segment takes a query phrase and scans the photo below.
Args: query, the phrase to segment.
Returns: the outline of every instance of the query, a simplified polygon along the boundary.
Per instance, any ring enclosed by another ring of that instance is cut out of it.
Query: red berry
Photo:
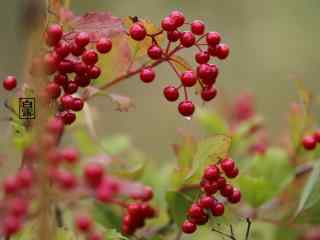
[[[90,235],[88,240],[103,240],[104,238],[102,234],[97,232],[95,232]]]
[[[96,191],[96,197],[99,201],[103,202],[107,202],[111,200],[113,195],[113,193],[108,184],[100,184]]]
[[[75,64],[74,67],[74,72],[79,75],[84,75],[89,72],[89,66],[83,62],[79,62]]]
[[[70,46],[70,51],[72,54],[73,55],[78,57],[82,55],[85,50],[85,48],[76,44],[75,42],[71,42],[69,48]]]
[[[180,76],[182,82],[184,86],[189,87],[191,87],[195,85],[197,81],[197,77],[195,73],[191,70],[187,70],[189,71],[185,71],[181,76],[181,78]]]
[[[60,86],[54,82],[51,82],[47,85],[46,90],[47,92],[51,98],[58,98],[60,96],[61,92]]]
[[[179,40],[180,39],[181,33],[179,31],[175,30],[173,31],[171,31],[167,32],[167,37],[168,41],[175,42]]]
[[[188,48],[194,45],[196,40],[195,37],[192,32],[186,31],[181,33],[180,41],[182,45],[183,46],[187,48]]]
[[[130,214],[133,218],[137,218],[136,219],[141,217],[142,211],[141,205],[139,204],[132,203],[134,204],[130,204],[127,209],[129,216]]]
[[[19,218],[12,216],[8,216],[6,217],[5,217],[2,224],[3,228],[3,233],[7,238],[16,233],[21,229],[21,223]]]
[[[75,43],[76,43],[78,47],[82,48],[85,47],[88,43],[89,45],[90,39],[90,37],[88,33],[84,32],[80,32],[80,34],[79,32],[75,38]]]
[[[237,167],[233,167],[235,168],[230,171],[226,172],[226,176],[230,178],[234,178],[237,177],[239,173],[239,169]]]
[[[210,209],[213,205],[215,203],[215,199],[211,196],[206,196],[206,195],[202,197],[201,198],[199,201],[199,205],[203,208]]]
[[[72,104],[71,109],[74,111],[81,111],[83,109],[84,103],[82,99],[80,98],[74,98]]]
[[[171,85],[169,85],[164,88],[163,93],[165,97],[168,101],[176,101],[179,97],[179,93],[178,88],[175,87]]]
[[[28,205],[26,201],[22,198],[15,198],[9,202],[9,210],[10,214],[11,214],[16,217],[22,217],[26,215],[28,209]]]
[[[82,215],[81,216],[77,216],[75,221],[76,227],[79,231],[84,232],[89,232],[90,228],[91,230],[92,225],[92,221],[88,216]]]
[[[4,79],[3,84],[4,89],[8,90],[9,91],[13,90],[16,86],[17,84],[16,77],[14,76],[8,76]]]
[[[210,61],[210,56],[208,52],[200,51],[202,52],[198,52],[195,56],[195,59],[197,63],[202,64],[208,63],[209,59]]]
[[[233,188],[230,184],[226,184],[222,189],[220,187],[220,192],[223,197],[228,197],[233,194],[234,189]]]
[[[80,87],[86,87],[90,85],[91,80],[88,75],[76,75],[75,79],[74,80],[75,83]]]
[[[185,20],[184,14],[181,11],[175,10],[170,13],[170,17],[174,20],[175,24],[176,29],[177,28],[180,27],[184,24]]]
[[[66,60],[64,60],[60,62],[58,66],[58,68],[59,72],[64,74],[68,73],[72,73],[74,70],[74,63],[72,61]]]
[[[62,158],[68,163],[74,164],[74,163],[78,162],[79,158],[79,151],[73,148],[66,148],[61,151]]]
[[[70,47],[68,43],[64,41],[60,41],[55,47],[55,49],[54,49],[57,55],[62,59],[68,56],[70,52]]]
[[[146,37],[147,33],[145,27],[141,24],[143,23],[134,23],[129,30],[129,34],[131,37],[132,38],[137,41],[141,41]]]
[[[162,55],[162,51],[161,47],[157,46],[158,45],[154,44],[148,49],[148,53],[147,51],[149,57],[152,59],[160,59]]]
[[[44,66],[44,67],[46,74],[50,75],[57,71],[60,61],[60,60],[57,54],[55,53],[49,53],[45,55],[43,60]]]
[[[144,186],[143,192],[141,196],[141,200],[144,201],[149,201],[153,198],[154,194],[152,188],[147,186],[145,188]]]
[[[69,190],[75,188],[77,184],[77,182],[76,178],[71,172],[67,171],[63,170],[65,171],[59,171],[58,174],[57,179],[59,182],[60,187],[64,189]]]
[[[176,30],[177,27],[176,24],[175,20],[171,17],[168,16],[164,18],[161,22],[161,26],[163,30],[168,31],[172,31]]]
[[[58,74],[54,76],[54,82],[59,85],[62,86],[66,85],[68,82],[68,78],[66,74]]]
[[[219,170],[217,166],[213,165],[208,167],[207,167],[204,172],[204,178],[209,181],[213,181],[217,179],[219,176]]]
[[[48,150],[48,152],[46,154],[46,158],[49,163],[56,166],[56,165],[60,164],[62,160],[62,156],[60,151],[59,151],[55,148]]]
[[[141,203],[141,209],[143,217],[148,218],[152,218],[154,217],[156,213],[154,209],[155,208],[153,208],[149,205],[147,203],[143,203],[142,205]]]
[[[202,21],[198,20],[196,20],[192,22],[191,25],[191,29],[192,33],[196,35],[200,35],[204,34],[205,30],[205,25]]]
[[[208,214],[204,213],[201,217],[196,219],[188,218],[189,220],[190,221],[196,224],[197,225],[203,225],[207,223],[209,219],[209,218]]]
[[[202,90],[201,94],[201,98],[205,101],[210,101],[216,97],[217,93],[217,91],[215,87],[206,87]]]
[[[86,50],[82,55],[82,59],[84,63],[88,65],[92,65],[96,64],[98,60],[98,56],[96,52],[93,50]]]
[[[182,102],[181,102],[178,107],[179,112],[184,116],[190,116],[194,113],[195,107],[191,100],[186,100]]]
[[[316,143],[320,143],[320,129],[316,130],[314,134],[314,139],[318,142]]]
[[[314,136],[308,135],[309,136],[305,136],[302,141],[302,143],[305,149],[308,150],[314,150],[316,148],[316,144],[317,144],[316,140]]]
[[[20,186],[23,188],[29,188],[32,184],[33,180],[33,176],[32,171],[26,168],[23,168],[23,169],[19,171],[17,178],[18,184]]]
[[[102,38],[99,39],[96,44],[96,48],[98,52],[104,54],[109,52],[112,48],[112,41],[110,39],[102,37]]]
[[[225,187],[226,183],[226,179],[223,177],[221,176],[220,175],[216,181],[218,185],[219,190],[220,189],[223,189]]]
[[[70,125],[71,124],[76,120],[76,116],[75,113],[74,113],[70,111],[65,111],[61,113],[62,120],[63,120],[66,125]]]
[[[208,85],[212,85],[215,82],[218,75],[218,69],[216,65],[204,64],[202,64],[197,67],[197,73],[199,77],[203,80],[204,84]]]
[[[188,211],[188,216],[190,216],[192,218],[201,218],[201,217],[204,213],[203,209],[197,204],[193,203],[195,204],[192,204]]]
[[[216,202],[212,205],[211,209],[212,215],[215,216],[222,216],[224,213],[224,205],[222,203]]]
[[[232,194],[228,196],[228,200],[229,202],[234,204],[240,202],[241,198],[241,192],[237,189],[233,189],[233,193]]]
[[[68,83],[63,86],[63,87],[65,94],[73,94],[77,92],[78,88],[78,86],[75,81],[69,81]]]
[[[74,99],[73,96],[69,95],[65,95],[61,97],[60,100],[61,103],[64,109],[70,109],[72,108]]]
[[[227,159],[222,160],[220,164],[221,167],[224,172],[228,172],[232,171],[235,167],[235,163],[233,159],[229,158],[225,158]]]
[[[221,35],[217,32],[209,32],[207,35],[206,40],[208,44],[208,45],[213,46],[214,46],[220,43],[221,39]]]
[[[8,177],[4,180],[3,187],[5,193],[8,194],[12,194],[16,193],[19,189],[20,186],[19,185],[18,179],[14,176],[10,176]]]
[[[196,224],[193,223],[188,220],[186,220],[182,225],[182,231],[187,234],[189,234],[194,233],[197,229],[197,228]]]
[[[54,24],[49,26],[46,32],[46,41],[49,46],[54,46],[59,43],[59,42],[61,39],[63,34],[63,30],[61,26],[57,24]]]
[[[104,170],[102,166],[100,164],[96,163],[90,163],[85,167],[84,172],[85,179],[91,186],[95,187],[97,186],[101,183],[103,175],[104,175]]]
[[[214,182],[208,182],[208,181],[203,184],[203,189],[207,195],[210,195],[215,194],[218,190],[218,186],[217,182],[213,181]]]
[[[147,83],[152,82],[155,78],[155,73],[153,69],[148,67],[147,68],[143,68],[140,73],[140,78],[143,82]]]
[[[216,50],[216,56],[220,59],[222,60],[227,58],[229,55],[229,46],[226,44],[222,44],[224,43],[217,45]]]

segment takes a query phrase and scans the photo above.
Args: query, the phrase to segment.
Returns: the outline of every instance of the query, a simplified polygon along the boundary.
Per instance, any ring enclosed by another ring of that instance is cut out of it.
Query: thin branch
[[[245,240],[249,240],[249,236],[251,228],[251,224],[252,224],[251,220],[248,218],[246,218],[247,224],[247,230],[246,231]]]
[[[220,234],[225,237],[226,237],[232,240],[237,240],[234,236],[220,231],[214,228],[212,228],[212,232],[213,231]]]

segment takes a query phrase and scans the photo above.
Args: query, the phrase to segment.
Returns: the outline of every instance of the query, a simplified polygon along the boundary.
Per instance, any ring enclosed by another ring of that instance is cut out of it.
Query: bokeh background
[[[276,138],[277,132],[286,126],[285,115],[291,102],[296,98],[296,89],[294,80],[298,78],[304,81],[305,85],[316,93],[319,92],[320,33],[319,29],[320,15],[320,1],[316,0],[303,1],[299,0],[270,0],[266,1],[246,0],[230,0],[226,1],[210,0],[119,0],[115,1],[103,0],[72,0],[72,8],[79,14],[89,11],[104,10],[111,11],[115,16],[122,17],[135,15],[150,19],[155,23],[159,23],[160,19],[174,9],[181,9],[189,19],[203,19],[207,24],[207,29],[221,32],[226,42],[231,46],[231,57],[225,62],[221,63],[221,73],[217,83],[221,90],[220,95],[232,99],[244,90],[253,91],[257,98],[257,107],[261,113],[265,115],[268,127]],[[102,98],[96,100],[97,108],[101,114],[96,121],[99,134],[104,135],[119,133],[125,133],[130,135],[135,145],[157,161],[166,161],[174,159],[170,145],[177,140],[177,129],[184,128],[191,132],[198,132],[195,122],[184,119],[177,113],[176,104],[166,102],[162,96],[162,88],[168,82],[177,80],[173,72],[166,66],[161,66],[157,71],[157,81],[152,85],[143,85],[138,78],[133,78],[115,87],[112,92],[129,96],[135,103],[135,109],[125,113],[113,111],[114,107],[109,100]],[[0,79],[9,74],[20,75],[23,62],[25,42],[19,19],[24,2],[29,0],[12,0],[0,2],[0,27],[1,31],[0,46]],[[1,152],[9,147],[8,138],[10,134],[7,122],[0,121],[0,148]],[[0,115],[1,119],[8,117],[8,112],[1,104]],[[7,94],[1,88],[0,93],[1,103],[6,98]],[[218,103],[209,103],[209,107],[216,108]],[[186,57],[193,63],[193,57],[187,53]]]

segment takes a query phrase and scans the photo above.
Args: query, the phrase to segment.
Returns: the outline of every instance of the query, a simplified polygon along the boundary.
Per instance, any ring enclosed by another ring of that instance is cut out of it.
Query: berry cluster
[[[226,181],[226,177],[222,176],[222,172],[229,178],[234,178],[238,175],[239,171],[232,159],[226,158],[218,164],[214,164],[207,167],[204,172],[202,179],[201,186],[201,190],[204,194],[197,202],[192,204],[187,213],[188,218],[183,224],[181,228],[184,233],[190,234],[195,232],[197,228],[197,225],[203,225],[207,223],[209,218],[209,212],[211,212],[211,215],[215,217],[222,216],[224,213],[224,204],[217,199],[214,195],[219,191],[221,196],[227,199],[230,203],[235,204],[241,201],[241,192]]]
[[[131,38],[137,41],[141,41],[148,37],[152,38],[152,43],[147,52],[148,56],[151,60],[155,60],[154,64],[142,68],[140,72],[140,79],[146,83],[152,82],[156,76],[154,69],[155,63],[163,61],[167,61],[179,78],[181,83],[176,86],[170,84],[164,88],[163,93],[166,99],[171,102],[178,100],[180,94],[179,91],[182,87],[184,90],[184,100],[179,103],[178,110],[182,115],[187,117],[192,115],[195,111],[195,107],[192,101],[188,97],[188,88],[193,87],[198,83],[201,87],[201,98],[205,101],[209,101],[215,98],[217,94],[217,90],[214,86],[219,72],[218,66],[208,62],[215,57],[222,60],[227,58],[229,54],[229,48],[227,44],[221,43],[221,35],[217,32],[205,32],[206,25],[200,20],[195,20],[191,23],[187,23],[182,12],[178,11],[173,11],[170,15],[165,17],[161,22],[162,31],[155,34],[148,34],[148,33],[142,22],[135,22],[128,31]],[[189,69],[180,73],[174,64],[182,64],[173,56],[176,52],[183,49],[195,46],[198,51],[195,55],[195,60],[198,65],[195,70]],[[156,36],[166,31],[168,43],[167,48],[162,48],[157,41]],[[187,26],[190,29],[185,31],[180,28]],[[177,46],[171,50],[170,47],[177,42]]]
[[[318,130],[313,133],[315,134],[305,136],[302,140],[302,143],[305,149],[308,150],[314,150],[316,147],[317,143],[320,144],[320,130]]]

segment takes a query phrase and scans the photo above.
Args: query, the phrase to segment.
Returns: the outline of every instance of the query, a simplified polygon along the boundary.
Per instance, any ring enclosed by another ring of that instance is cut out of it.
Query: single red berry
[[[177,27],[176,22],[172,17],[166,16],[168,17],[163,18],[163,20],[161,22],[161,26],[163,30],[168,31],[172,31],[176,30]]]
[[[80,32],[80,34],[79,32],[75,38],[75,42],[78,46],[78,47],[82,48],[89,44],[90,41],[90,37],[88,33],[84,32]]]
[[[101,184],[97,187],[96,194],[96,199],[97,199],[102,202],[107,202],[111,200],[113,195],[113,193],[109,185],[107,184]]]
[[[46,74],[50,75],[57,71],[60,61],[59,57],[58,56],[55,52],[51,52],[53,53],[47,53],[44,57],[43,61],[44,67],[44,71],[45,69]]]
[[[192,115],[194,113],[195,109],[195,107],[191,100],[186,100],[184,101],[183,101],[179,104],[178,109],[179,111],[182,115],[187,117]]]
[[[146,67],[148,68],[143,68],[140,72],[140,78],[143,82],[147,83],[152,82],[155,78],[155,73],[153,69],[154,68]]]
[[[200,218],[204,213],[203,208],[199,206],[200,205],[193,203],[195,204],[192,204],[190,208],[188,210],[188,216],[190,216],[192,218]]]
[[[216,202],[212,205],[211,209],[212,215],[215,216],[222,216],[224,213],[224,205],[222,203]]]
[[[110,51],[112,48],[112,41],[110,39],[102,37],[102,38],[99,39],[96,44],[96,48],[99,53],[104,54],[110,52]]]
[[[17,85],[17,81],[15,76],[7,76],[3,81],[3,88],[9,91],[13,90],[16,86]]]
[[[81,56],[85,50],[85,47],[80,46],[75,43],[77,42],[71,42],[69,48],[70,46],[70,51],[72,54],[73,55],[77,57]]]
[[[17,192],[18,191],[20,186],[19,185],[18,179],[14,176],[8,176],[4,181],[3,185],[3,189],[6,194],[13,194]]]
[[[91,80],[88,75],[76,75],[75,79],[74,80],[75,83],[80,87],[86,87],[90,85]]]
[[[73,148],[66,148],[61,151],[62,158],[68,163],[73,164],[77,162],[78,162],[79,158],[79,151]]]
[[[230,184],[226,184],[222,189],[220,187],[220,192],[223,197],[228,197],[232,195],[234,190],[234,189]]]
[[[202,51],[200,52],[199,52],[195,55],[195,59],[197,63],[202,64],[208,63],[209,59],[210,61],[210,56],[208,52]]]
[[[102,166],[100,164],[96,163],[90,163],[85,167],[84,172],[85,179],[89,185],[93,186],[94,187],[98,186],[101,182],[104,174],[104,170]]]
[[[65,111],[61,113],[62,120],[63,120],[66,125],[70,125],[71,124],[76,120],[76,116],[74,112],[69,111]]]
[[[204,64],[202,64],[197,67],[197,73],[199,77],[203,80],[204,84],[209,85],[214,84],[218,75],[218,69],[216,65]]]
[[[98,60],[98,56],[96,52],[93,50],[86,50],[82,55],[82,59],[84,63],[88,65],[92,65],[96,64]]]
[[[26,215],[28,209],[28,205],[25,199],[16,197],[18,198],[10,200],[9,205],[9,210],[10,214],[16,217],[22,217]]]
[[[104,238],[102,234],[98,232],[93,232],[95,233],[91,233],[88,240],[103,240]]]
[[[196,224],[197,225],[203,225],[207,223],[209,219],[209,218],[208,214],[204,213],[200,218],[192,219],[193,218],[188,218],[188,220]]]
[[[240,202],[241,198],[241,192],[237,189],[235,188],[234,187],[233,192],[232,194],[228,196],[228,201],[231,203],[235,204],[239,202]]]
[[[201,197],[199,201],[199,204],[202,208],[209,209],[212,207],[215,202],[215,199],[211,196],[209,196],[205,195]]]
[[[239,169],[236,167],[235,167],[230,171],[228,171],[225,173],[227,177],[232,178],[233,178],[237,177],[239,173]]]
[[[20,170],[17,177],[18,185],[22,187],[23,188],[29,188],[32,184],[33,180],[33,176],[32,171],[26,168],[24,168]]]
[[[46,90],[48,94],[51,98],[58,98],[60,96],[61,92],[60,86],[54,82],[51,82],[47,85]]]
[[[171,31],[167,32],[167,37],[168,41],[173,42],[175,42],[179,40],[181,36],[181,33],[179,31],[175,30],[173,31]]]
[[[206,194],[209,195],[215,194],[218,190],[218,185],[216,181],[210,182],[206,181],[203,186],[204,187],[202,187]]]
[[[186,31],[181,33],[180,41],[182,45],[183,46],[187,48],[188,48],[194,45],[196,40],[195,37],[192,32]]]
[[[90,230],[92,226],[92,222],[91,218],[85,215],[79,215],[81,216],[77,216],[75,220],[76,227],[79,231],[84,232],[89,232],[89,230]]]
[[[128,214],[132,216],[132,217],[136,219],[141,217],[142,215],[142,209],[140,204],[132,203],[134,204],[130,204],[127,208]]]
[[[175,10],[170,13],[170,17],[174,20],[176,28],[180,27],[184,24],[185,20],[185,16],[184,15],[181,11]]]
[[[219,190],[220,189],[223,189],[225,187],[226,183],[226,179],[223,177],[221,176],[220,175],[216,181],[218,185]]]
[[[74,67],[74,72],[79,75],[84,75],[88,73],[90,68],[89,67],[88,65],[83,62],[79,62],[75,64]]]
[[[63,30],[61,26],[57,24],[53,24],[49,26],[46,32],[46,41],[49,46],[56,46],[54,45],[58,44],[61,39],[63,34]]]
[[[152,45],[151,45],[147,52],[149,57],[152,59],[160,59],[162,55],[162,51],[161,47],[157,46],[159,45],[154,44]]]
[[[216,180],[219,176],[219,171],[218,167],[214,165],[211,165],[207,167],[204,172],[204,176],[203,176],[206,180],[211,181],[212,181]]]
[[[213,87],[206,87],[202,90],[201,94],[201,98],[205,101],[210,101],[215,98],[217,94],[217,90],[216,88],[212,86]]]
[[[182,82],[184,86],[189,87],[191,87],[195,85],[197,81],[197,77],[195,73],[191,70],[188,70],[183,73],[182,72],[181,78],[180,76]]]
[[[63,171],[59,171],[57,177],[57,179],[59,183],[60,187],[66,190],[74,189],[75,188],[77,184],[77,180],[76,177],[70,172],[65,170]]]
[[[72,108],[74,99],[73,96],[69,95],[62,95],[64,96],[60,97],[60,101],[64,109],[70,109]]]
[[[192,22],[191,25],[191,29],[192,33],[196,35],[200,35],[204,34],[205,30],[205,25],[202,21],[198,20],[196,20]]]
[[[20,218],[18,218],[14,216],[9,216],[5,217],[2,224],[3,228],[3,233],[7,238],[17,233],[21,228],[21,223]]]
[[[78,86],[76,82],[74,81],[70,81],[63,86],[64,92],[66,94],[73,94],[77,92],[78,88]]]
[[[134,23],[129,30],[129,34],[131,37],[133,39],[137,41],[141,41],[146,37],[147,33],[145,28],[142,23]]]
[[[58,68],[59,72],[63,74],[70,73],[74,72],[74,66],[75,66],[74,62],[73,62],[69,60],[64,60],[60,62],[59,61]]]
[[[314,139],[318,142],[316,143],[320,143],[320,129],[316,130],[314,134]]]
[[[208,44],[208,45],[213,46],[214,46],[220,43],[221,39],[221,35],[217,32],[209,32],[207,35],[206,40]]]
[[[141,209],[143,217],[147,218],[151,218],[155,217],[156,213],[154,208],[153,208],[148,204],[147,203],[143,203],[142,205],[141,203]]]
[[[220,59],[222,60],[227,58],[229,55],[230,49],[229,51],[229,46],[226,44],[222,43],[218,45],[217,44],[216,51],[216,56]]]
[[[197,229],[197,228],[196,224],[193,223],[188,220],[184,220],[186,221],[182,224],[182,231],[187,234],[189,234],[194,233]]]
[[[175,87],[171,85],[169,85],[164,88],[163,93],[165,97],[168,101],[176,101],[179,97],[179,93],[178,88]]]
[[[64,41],[60,41],[55,47],[54,49],[57,55],[62,59],[68,56],[70,52],[70,47],[68,43]]]
[[[66,74],[62,74],[60,73],[54,76],[54,82],[59,85],[62,86],[66,85],[68,82],[68,78]]]
[[[144,201],[149,201],[153,198],[154,194],[152,188],[148,186],[145,186],[143,190],[143,192],[141,196],[141,200]]]
[[[221,167],[224,172],[228,172],[232,171],[235,167],[235,163],[233,159],[229,158],[225,158],[227,159],[223,159],[220,164]]]
[[[83,108],[84,107],[84,103],[82,99],[80,98],[74,98],[72,104],[71,109],[74,111],[81,111]]]
[[[314,150],[316,148],[316,144],[317,144],[316,140],[314,136],[308,135],[309,136],[305,136],[302,140],[302,143],[305,149],[308,150]]]
[[[132,235],[134,232],[136,230],[129,225],[122,224],[124,225],[121,226],[121,230],[123,234],[128,235]]]

